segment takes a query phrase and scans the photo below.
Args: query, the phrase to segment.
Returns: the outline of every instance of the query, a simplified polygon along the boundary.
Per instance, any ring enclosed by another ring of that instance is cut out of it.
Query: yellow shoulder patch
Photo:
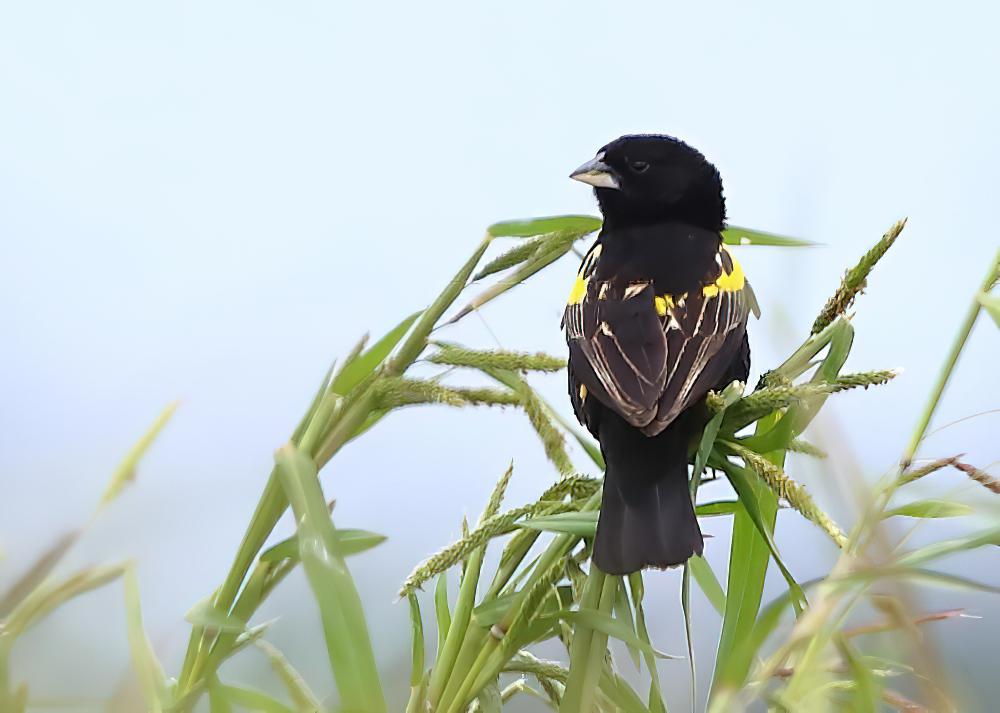
[[[657,314],[662,317],[666,316],[668,309],[672,309],[675,305],[673,297],[671,295],[665,294],[666,295],[654,297],[654,303]]]
[[[600,256],[602,251],[602,245],[599,243],[593,246],[589,253],[585,256],[578,273],[567,301],[567,305],[573,305],[581,303],[586,295],[589,279],[589,274]]]
[[[581,303],[586,295],[589,278],[584,278],[582,273],[577,276],[567,301],[567,305],[573,305]]]
[[[728,253],[733,265],[732,271],[728,273],[722,268],[720,276],[714,283],[703,288],[703,295],[707,297],[713,297],[717,295],[721,292],[735,292],[743,289],[746,282],[744,273],[742,268],[738,261],[737,261],[723,244],[722,249]]]

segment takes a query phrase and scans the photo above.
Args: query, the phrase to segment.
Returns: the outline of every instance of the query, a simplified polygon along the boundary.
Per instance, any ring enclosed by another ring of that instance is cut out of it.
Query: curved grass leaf
[[[550,233],[563,231],[577,233],[584,235],[599,230],[603,221],[598,217],[583,215],[564,215],[504,221],[493,224],[488,229],[488,233],[493,237],[532,237]]]
[[[34,589],[16,606],[2,623],[0,642],[8,646],[19,636],[64,603],[85,593],[106,585],[124,575],[127,569],[127,564],[117,564],[84,568],[62,580],[44,582],[38,587]]]
[[[918,518],[946,518],[963,516],[974,512],[973,507],[960,503],[937,499],[925,499],[908,503],[888,510],[884,515],[885,517],[894,516],[902,516]]]
[[[192,624],[202,627],[210,631],[235,633],[239,634],[244,632],[247,627],[247,622],[234,615],[218,610],[213,605],[212,596],[195,605],[185,616],[185,620]]]
[[[640,640],[651,646],[651,641],[646,623],[643,603],[644,595],[644,586],[641,572],[631,574],[627,578],[633,607],[635,614],[636,630]],[[643,652],[643,657],[650,675],[650,688],[648,698],[648,710],[652,713],[666,713],[655,656]]]
[[[785,247],[809,247],[819,245],[817,243],[771,233],[746,228],[738,226],[729,226],[723,232],[723,240],[726,244],[735,245],[774,246]]]
[[[894,563],[896,567],[905,568],[915,567],[948,555],[981,547],[987,545],[1000,546],[1000,528],[991,528],[991,529],[966,537],[938,542],[922,547],[901,557]]]
[[[535,530],[570,534],[587,538],[594,538],[596,530],[598,517],[598,512],[590,511],[572,511],[550,515],[533,517],[516,523],[518,527]]]
[[[237,706],[241,709],[262,713],[296,713],[296,711],[283,703],[260,691],[252,689],[223,684],[219,684],[217,690],[229,703]]]
[[[1000,327],[1000,296],[980,293],[977,298],[980,304],[993,319],[997,326]]]
[[[149,711],[153,713],[159,713],[167,709],[170,704],[169,690],[164,672],[150,644],[143,625],[137,577],[134,570],[130,567],[124,571],[125,606],[128,637],[133,665]]]
[[[771,513],[777,511],[777,498],[760,479],[751,476],[748,470],[727,462],[724,468],[734,489],[740,497],[740,502],[767,546],[773,559],[786,581],[793,596],[793,604],[800,610],[806,604],[804,595],[800,587],[791,574],[780,555],[773,539],[774,517]]]
[[[624,623],[613,618],[607,614],[594,609],[583,608],[575,611],[564,610],[549,616],[548,618],[562,620],[584,628],[600,632],[609,637],[614,638],[644,653],[663,659],[679,660],[683,657],[666,654],[656,649],[650,644],[639,638],[635,632]]]
[[[0,619],[4,618],[33,591],[41,585],[70,548],[79,538],[82,530],[74,530],[62,536],[41,555],[28,569],[25,573],[12,584],[0,599]]]
[[[451,620],[450,611],[448,602],[447,579],[447,571],[442,571],[439,575],[436,583],[434,596],[435,612],[437,627],[437,653],[440,654],[444,646]]]
[[[722,501],[717,501],[701,504],[696,507],[696,514],[700,517],[711,517],[728,515],[733,514],[740,508],[739,501],[735,500],[726,500]]]
[[[275,458],[282,487],[297,519],[300,558],[320,609],[328,655],[343,707],[377,713],[386,709],[368,633],[363,606],[340,549],[338,540],[317,475],[315,463],[289,443],[278,451]]]
[[[585,234],[597,231],[602,227],[602,221],[599,217],[583,215],[566,215],[504,221],[493,224],[487,230],[492,237],[532,237],[550,233],[564,231]],[[729,226],[723,232],[723,239],[727,244],[768,246],[799,247],[813,246],[818,244],[804,240],[739,226]]]
[[[207,688],[209,704],[209,713],[232,713],[233,709],[220,682],[217,677],[212,676],[207,683]]]
[[[696,555],[687,560],[692,575],[709,601],[719,614],[724,616],[726,605],[726,594],[707,561],[702,557]]]
[[[407,317],[368,349],[346,363],[333,380],[330,389],[334,394],[346,395],[365,378],[371,374],[389,355],[406,334],[423,311],[418,311]]]
[[[623,624],[638,637],[638,631],[630,602],[624,586],[618,586],[616,593],[613,608],[615,619]],[[626,644],[631,658],[637,670],[640,670],[640,652],[633,646]]]
[[[606,664],[601,671],[598,686],[598,692],[607,698],[614,706],[613,710],[625,713],[650,713],[650,711],[662,711],[663,708],[647,707],[635,691],[618,675],[613,673]]]
[[[411,688],[419,687],[422,683],[424,672],[424,636],[423,623],[418,600],[415,593],[411,592],[407,595],[409,601],[412,636],[411,671],[410,684]]]
[[[309,687],[302,676],[290,663],[281,651],[266,641],[258,640],[255,645],[267,656],[273,670],[281,680],[293,703],[299,713],[318,713],[323,710],[321,702]]]
[[[336,530],[340,554],[345,557],[367,551],[384,542],[387,538],[383,535],[362,529],[345,528]],[[267,562],[276,562],[286,559],[298,561],[299,544],[297,534],[285,539],[266,550],[260,556],[260,560]]]
[[[857,713],[876,713],[880,708],[882,689],[880,682],[874,673],[875,666],[865,657],[860,655],[845,637],[838,635],[834,639],[836,645],[842,656],[847,663],[848,669],[852,675],[854,685],[851,690],[851,699],[850,710]]]

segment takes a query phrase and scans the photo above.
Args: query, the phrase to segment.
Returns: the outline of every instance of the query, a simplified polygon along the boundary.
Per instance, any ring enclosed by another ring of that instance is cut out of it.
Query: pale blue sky
[[[595,209],[591,194],[565,175],[607,141],[633,130],[674,133],[699,147],[723,172],[732,222],[817,240],[827,247],[787,253],[765,248],[739,251],[765,312],[752,333],[757,371],[771,364],[798,341],[844,269],[899,216],[911,223],[859,305],[853,369],[903,366],[906,374],[888,389],[844,396],[834,410],[865,475],[877,474],[896,459],[960,318],[998,243],[992,223],[1000,162],[997,9],[981,3],[774,3],[766,11],[747,3],[447,3],[6,2],[0,8],[0,327],[3,336],[0,537],[5,553],[0,579],[5,582],[60,532],[85,518],[115,462],[164,404],[180,398],[182,408],[142,469],[139,483],[95,529],[75,560],[137,558],[151,633],[171,669],[184,648],[183,612],[218,583],[278,447],[293,426],[327,364],[367,330],[383,331],[433,296],[493,220]],[[390,602],[409,566],[456,534],[462,512],[474,515],[509,458],[517,462],[511,502],[529,500],[553,476],[522,417],[514,413],[426,411],[396,414],[337,458],[323,481],[338,501],[338,524],[384,531],[391,540],[354,566],[379,621],[375,638],[383,661],[405,661],[406,611]],[[74,605],[22,644],[27,674],[42,689],[106,692],[126,660],[119,592],[111,590]],[[504,347],[561,351],[558,317],[574,266],[570,259],[482,314]],[[997,332],[984,323],[973,339],[938,422],[998,407]],[[311,653],[301,665],[322,691],[329,688],[304,582],[294,578],[274,603],[276,643]],[[980,465],[997,460],[997,416],[951,428],[927,443],[928,456],[963,452]],[[815,575],[832,554],[816,533],[790,523],[787,549],[803,576]],[[92,671],[51,652],[100,625],[112,632]],[[676,575],[662,575],[661,648],[682,650],[673,601]],[[482,347],[495,342],[475,319],[448,335]],[[727,550],[720,526],[710,523],[709,557],[723,570]],[[818,471],[804,467],[800,479],[829,495]],[[560,377],[538,381],[554,401],[564,394]]]

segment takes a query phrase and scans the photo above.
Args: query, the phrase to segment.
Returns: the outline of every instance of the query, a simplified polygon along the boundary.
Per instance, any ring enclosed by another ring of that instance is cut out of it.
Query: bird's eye
[[[649,163],[644,161],[634,161],[630,163],[630,167],[634,173],[642,173],[646,171],[649,167]]]

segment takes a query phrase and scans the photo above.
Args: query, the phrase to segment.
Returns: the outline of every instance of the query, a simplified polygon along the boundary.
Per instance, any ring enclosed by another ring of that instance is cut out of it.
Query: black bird
[[[691,500],[688,482],[689,449],[707,421],[706,393],[748,377],[750,356],[745,326],[750,312],[758,313],[756,301],[741,268],[722,244],[725,210],[720,173],[701,153],[679,140],[665,135],[629,135],[608,144],[570,177],[592,185],[605,220],[597,240],[584,258],[564,312],[563,324],[569,349],[569,391],[577,417],[599,441],[606,463],[602,505],[592,559],[607,574],[628,574],[648,566],[662,568],[683,564],[693,554],[703,552],[703,540]]]

